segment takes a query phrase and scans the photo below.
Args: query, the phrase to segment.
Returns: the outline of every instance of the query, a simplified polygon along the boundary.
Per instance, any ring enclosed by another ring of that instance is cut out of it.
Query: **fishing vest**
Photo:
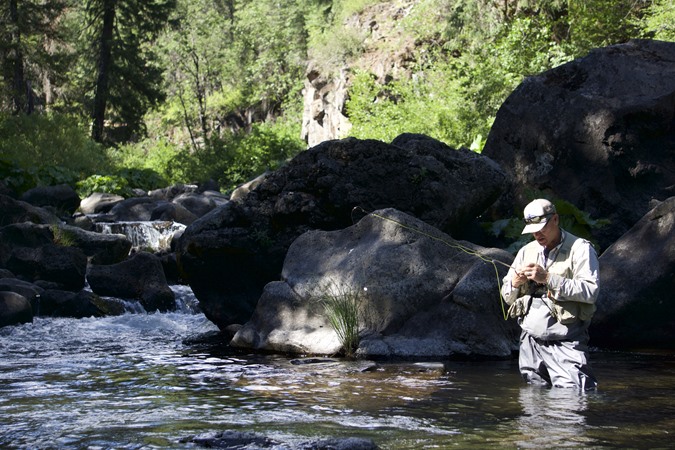
[[[587,321],[591,319],[596,309],[595,304],[572,301],[564,301],[564,297],[556,300],[557,294],[548,290],[547,297],[552,303],[552,313],[557,320],[562,324],[566,325],[572,323],[578,319],[583,321]],[[583,239],[566,232],[565,238],[553,263],[547,268],[548,272],[570,279],[573,278],[572,263],[571,257],[573,245],[588,242]],[[523,248],[524,252],[523,256],[525,264],[531,263],[538,264],[541,247],[535,240]]]

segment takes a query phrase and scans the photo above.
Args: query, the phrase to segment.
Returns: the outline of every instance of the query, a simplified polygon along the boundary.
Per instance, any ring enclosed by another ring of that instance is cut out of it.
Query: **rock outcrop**
[[[498,162],[510,175],[512,187],[506,190],[500,202],[500,216],[517,215],[532,190],[539,190],[549,197],[567,200],[595,218],[610,219],[610,225],[594,231],[601,249],[605,249],[632,227],[649,209],[651,199],[663,200],[675,194],[675,43],[643,40],[636,41],[594,50],[587,56],[526,79],[507,99],[499,110],[482,154]]]
[[[249,319],[264,287],[269,281],[278,280],[286,252],[295,239],[310,229],[335,230],[349,226],[366,212],[390,206],[415,216],[444,231],[458,230],[465,226],[492,204],[501,193],[505,178],[500,168],[489,159],[465,149],[455,150],[436,140],[421,135],[401,135],[390,144],[372,140],[349,139],[325,142],[300,154],[279,170],[269,174],[252,190],[237,201],[233,201],[205,215],[187,228],[180,239],[177,249],[177,259],[184,276],[199,299],[207,317],[222,328],[234,323],[244,323]]]
[[[267,351],[318,354],[333,354],[341,350],[342,343],[329,322],[325,308],[332,301],[353,301],[358,303],[361,339],[357,354],[364,357],[448,357],[460,355],[477,355],[507,358],[516,347],[518,328],[513,320],[505,321],[499,291],[499,277],[505,276],[506,268],[501,264],[489,262],[496,259],[508,265],[514,256],[500,250],[481,248],[470,243],[457,241],[421,221],[393,209],[378,211],[361,219],[357,224],[339,231],[309,231],[298,238],[288,251],[282,274],[283,281],[273,282],[267,285],[253,316],[235,335],[231,345]]]

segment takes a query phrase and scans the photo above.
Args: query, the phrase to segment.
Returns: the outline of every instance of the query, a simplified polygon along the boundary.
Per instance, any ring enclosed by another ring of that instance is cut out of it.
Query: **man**
[[[502,294],[510,309],[510,316],[516,317],[521,328],[519,364],[521,374],[527,382],[558,387],[576,387],[584,390],[596,388],[597,382],[587,359],[588,328],[594,311],[599,288],[599,266],[597,254],[589,242],[561,229],[559,225],[560,218],[553,204],[545,199],[535,199],[524,208],[525,227],[522,234],[532,233],[535,240],[524,246],[517,254],[511,268],[503,281]]]

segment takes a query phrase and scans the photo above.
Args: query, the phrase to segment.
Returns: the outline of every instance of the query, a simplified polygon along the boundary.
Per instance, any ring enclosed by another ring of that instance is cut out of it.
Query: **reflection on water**
[[[573,390],[543,388],[522,383],[515,361],[458,361],[378,363],[363,361],[326,361],[303,365],[282,356],[249,354],[231,351],[212,341],[187,339],[216,330],[201,314],[131,314],[99,319],[37,319],[33,324],[0,329],[0,448],[186,448],[185,438],[209,432],[228,430],[257,432],[290,446],[312,439],[349,436],[373,439],[382,449],[519,448],[670,448],[675,426],[675,355],[594,353],[590,354],[601,385],[599,391],[581,394]]]
[[[595,393],[591,392],[586,393],[571,389],[549,389],[536,386],[525,386],[520,388],[519,401],[523,410],[522,414],[517,420],[517,427],[525,438],[517,443],[519,448],[545,448],[553,442],[560,446],[585,444],[590,445],[593,440],[585,436],[586,422],[585,413],[588,407],[588,397]]]

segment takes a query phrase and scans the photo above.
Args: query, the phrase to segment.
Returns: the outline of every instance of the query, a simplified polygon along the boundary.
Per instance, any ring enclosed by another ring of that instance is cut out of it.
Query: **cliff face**
[[[413,60],[414,40],[402,25],[402,20],[409,16],[420,2],[416,0],[393,0],[372,5],[363,11],[348,18],[344,23],[345,31],[354,36],[362,36],[361,51],[358,56],[350,58],[339,68],[327,74],[313,62],[309,63],[303,92],[304,106],[302,136],[310,148],[324,141],[346,137],[351,129],[351,124],[345,110],[346,103],[349,97],[349,88],[354,70],[363,70],[374,74],[381,83],[389,79],[406,76],[409,64]]]

